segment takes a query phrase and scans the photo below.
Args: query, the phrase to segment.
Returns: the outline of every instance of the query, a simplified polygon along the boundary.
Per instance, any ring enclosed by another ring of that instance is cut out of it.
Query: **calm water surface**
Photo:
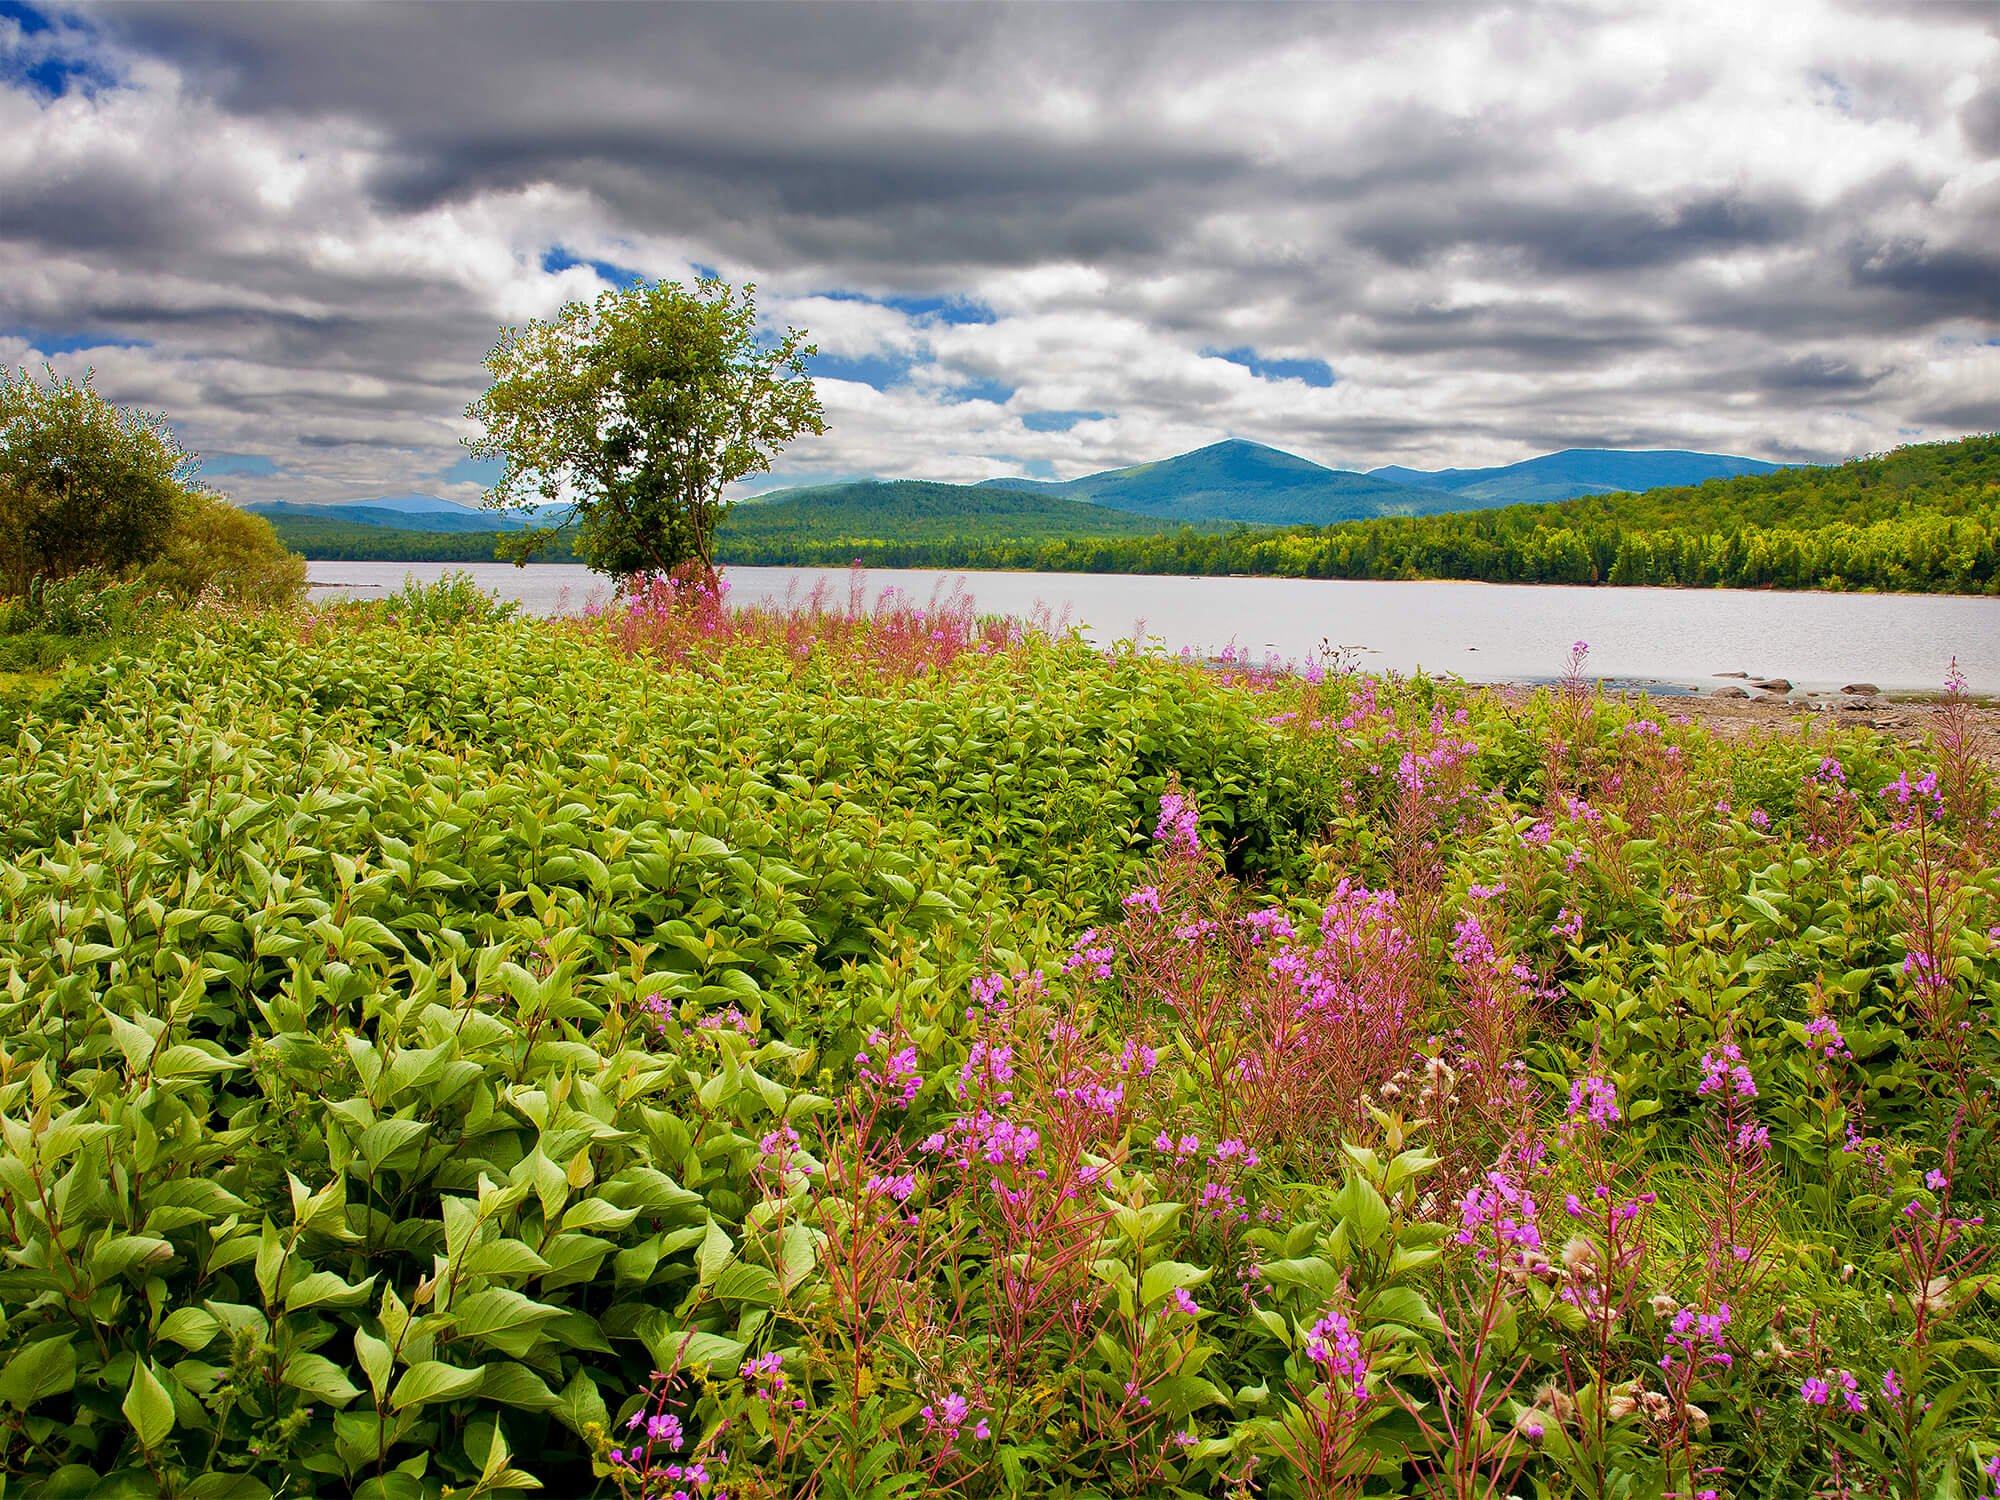
[[[864,575],[870,602],[891,587],[921,603],[961,582],[982,612],[1030,616],[1042,610],[1102,643],[1131,638],[1206,655],[1233,646],[1257,659],[1305,660],[1324,644],[1355,648],[1364,669],[1453,673],[1475,681],[1533,680],[1558,674],[1573,641],[1587,640],[1594,674],[1639,683],[1712,688],[1727,671],[1788,678],[1801,691],[1869,681],[1890,692],[1938,688],[1955,654],[1975,693],[2000,695],[2000,599],[1907,595],[1869,595],[1492,585],[1460,582],[1368,582],[1154,576],[954,572],[882,569]],[[609,592],[605,580],[578,565],[447,564],[319,561],[309,575],[325,592],[378,597],[399,587],[407,573],[429,582],[455,569],[539,615],[578,610]],[[817,585],[846,600],[851,574],[847,569],[728,568],[734,603],[805,598]]]

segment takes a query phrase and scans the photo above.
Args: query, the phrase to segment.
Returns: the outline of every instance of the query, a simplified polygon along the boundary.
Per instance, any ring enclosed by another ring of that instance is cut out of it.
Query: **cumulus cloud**
[[[814,334],[831,434],[797,444],[768,483],[860,474],[965,479],[1021,472],[1066,476],[1241,435],[1347,467],[1485,465],[1564,446],[1687,446],[1781,458],[1831,459],[2000,421],[2000,268],[1987,231],[2000,207],[2000,30],[1991,7],[1128,5],[102,5],[0,11],[0,360],[94,367],[106,395],[168,411],[241,499],[331,500],[419,490],[472,500],[480,489],[456,445],[496,332],[630,275],[687,278],[703,266],[758,283],[766,318]]]

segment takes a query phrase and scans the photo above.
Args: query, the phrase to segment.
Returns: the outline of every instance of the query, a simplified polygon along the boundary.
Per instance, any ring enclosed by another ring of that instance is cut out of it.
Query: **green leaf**
[[[393,1350],[388,1342],[357,1327],[353,1337],[357,1359],[369,1380],[378,1400],[386,1393],[393,1368]]]
[[[1390,1225],[1391,1214],[1387,1204],[1375,1187],[1357,1172],[1350,1171],[1331,1205],[1335,1213],[1349,1224],[1353,1233],[1363,1245],[1372,1246]]]
[[[526,1354],[526,1345],[508,1335],[531,1332],[545,1322],[565,1315],[563,1309],[536,1302],[517,1291],[504,1288],[489,1288],[455,1300],[451,1309],[459,1336],[485,1339],[507,1349],[509,1353]]]
[[[1158,1262],[1147,1268],[1140,1285],[1140,1308],[1150,1308],[1167,1298],[1175,1289],[1196,1286],[1207,1280],[1210,1272],[1205,1268],[1170,1260]]]
[[[319,1397],[335,1405],[345,1405],[362,1393],[338,1366],[323,1356],[305,1352],[295,1352],[286,1359],[281,1377],[282,1383],[303,1393]]]
[[[149,1270],[174,1258],[176,1252],[170,1241],[156,1236],[140,1235],[120,1235],[107,1240],[90,1255],[90,1269],[95,1278],[102,1281],[121,1275]]]
[[[713,1284],[734,1253],[733,1243],[719,1222],[711,1217],[696,1258],[699,1281],[704,1287]]]
[[[458,1368],[433,1360],[427,1360],[414,1365],[399,1379],[390,1397],[390,1407],[398,1412],[416,1406],[454,1400],[475,1394],[482,1384],[483,1370]]]
[[[286,1311],[298,1311],[318,1306],[348,1307],[366,1302],[377,1277],[372,1275],[362,1282],[350,1284],[331,1271],[318,1271],[302,1277],[289,1288],[285,1297]]]
[[[121,1410],[142,1448],[149,1454],[157,1450],[174,1429],[175,1413],[173,1399],[162,1382],[153,1374],[146,1360],[136,1360],[134,1364],[131,1381],[121,1406]]]
[[[74,1348],[66,1335],[40,1339],[14,1355],[0,1374],[0,1398],[19,1411],[44,1398],[70,1391],[75,1385],[76,1357]]]
[[[523,1409],[539,1411],[559,1411],[564,1404],[534,1371],[521,1364],[504,1362],[486,1366],[479,1397],[482,1402],[493,1402]]]
[[[600,1229],[620,1230],[629,1226],[638,1215],[638,1210],[618,1207],[600,1198],[584,1198],[572,1205],[564,1215],[560,1225],[563,1231],[588,1231]]]
[[[182,1307],[176,1309],[163,1320],[156,1336],[162,1340],[177,1343],[190,1352],[198,1351],[212,1341],[221,1328],[220,1321],[212,1314],[197,1307]]]
[[[179,1492],[183,1500],[270,1500],[272,1493],[268,1486],[250,1474],[211,1472],[197,1477]]]

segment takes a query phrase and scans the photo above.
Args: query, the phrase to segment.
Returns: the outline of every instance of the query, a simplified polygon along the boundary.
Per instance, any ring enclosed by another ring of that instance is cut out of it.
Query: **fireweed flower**
[[[1570,1085],[1568,1119],[1573,1123],[1587,1122],[1604,1127],[1617,1123],[1621,1118],[1614,1084],[1602,1077],[1590,1075]]]
[[[1741,1051],[1734,1042],[1724,1042],[1717,1052],[1704,1052],[1701,1061],[1703,1079],[1696,1089],[1699,1095],[1720,1095],[1723,1099],[1750,1100],[1758,1097],[1756,1082],[1749,1068],[1741,1062]]]
[[[1823,1058],[1830,1061],[1836,1058],[1851,1058],[1846,1041],[1837,1021],[1831,1015],[1818,1015],[1809,1020],[1804,1027],[1805,1035],[1809,1046]]]
[[[1116,957],[1116,947],[1110,943],[1094,941],[1100,936],[1095,928],[1089,928],[1080,933],[1072,944],[1073,950],[1063,961],[1063,973],[1068,974],[1087,968],[1099,979],[1109,979],[1112,975],[1112,964]]]
[[[1177,791],[1170,789],[1162,795],[1160,811],[1153,838],[1173,854],[1191,857],[1199,852],[1198,811],[1193,801],[1184,797]]]
[[[1670,1351],[1660,1359],[1661,1369],[1672,1372],[1678,1360],[1682,1368],[1697,1372],[1705,1365],[1730,1366],[1733,1360],[1726,1347],[1726,1331],[1732,1320],[1732,1309],[1724,1302],[1711,1313],[1692,1307],[1682,1308],[1673,1317],[1667,1339]]]
[[[1323,1368],[1328,1384],[1341,1383],[1357,1401],[1367,1399],[1366,1379],[1369,1372],[1369,1365],[1358,1335],[1349,1320],[1338,1311],[1327,1311],[1308,1332],[1305,1348],[1307,1357]]]
[[[1538,1208],[1534,1196],[1519,1183],[1512,1172],[1498,1169],[1485,1172],[1483,1182],[1470,1186],[1460,1202],[1461,1228],[1456,1237],[1458,1244],[1475,1247],[1475,1254],[1482,1264],[1495,1265],[1504,1260],[1520,1260],[1529,1251],[1539,1251],[1544,1245],[1538,1222]]]
[[[858,1051],[855,1062],[860,1077],[867,1083],[891,1098],[898,1096],[903,1107],[907,1108],[915,1099],[922,1086],[916,1046],[910,1045],[892,1052],[878,1062],[875,1055],[868,1050]],[[866,1047],[885,1053],[890,1045],[889,1039],[879,1029],[869,1032]]]
[[[1935,772],[1928,772],[1912,783],[1906,770],[1899,774],[1898,780],[1882,788],[1878,796],[1891,805],[1893,829],[1903,832],[1913,827],[1920,817],[1935,819],[1944,813],[1943,797],[1938,788]]]
[[[948,1448],[956,1443],[972,1416],[970,1403],[962,1393],[951,1392],[934,1404],[926,1404],[920,1408],[925,1434],[937,1434]],[[990,1436],[990,1425],[983,1416],[971,1425],[970,1437],[982,1441]]]

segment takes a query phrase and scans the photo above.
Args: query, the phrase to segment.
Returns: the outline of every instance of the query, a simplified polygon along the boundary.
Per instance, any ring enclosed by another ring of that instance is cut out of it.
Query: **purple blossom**
[[[1308,1332],[1305,1350],[1308,1358],[1325,1368],[1328,1382],[1343,1381],[1356,1400],[1367,1399],[1366,1381],[1369,1366],[1358,1335],[1349,1320],[1338,1311],[1327,1311]]]
[[[1696,1089],[1699,1095],[1721,1094],[1725,1098],[1748,1100],[1757,1098],[1757,1087],[1750,1069],[1741,1062],[1741,1049],[1732,1041],[1725,1041],[1717,1052],[1704,1053],[1701,1060],[1703,1079]]]
[[[1199,852],[1198,811],[1193,801],[1170,788],[1162,796],[1159,816],[1153,837],[1173,855],[1192,856]]]
[[[1607,1127],[1621,1120],[1615,1086],[1609,1081],[1594,1074],[1572,1082],[1569,1093],[1569,1119],[1573,1122],[1588,1121],[1593,1124]]]

